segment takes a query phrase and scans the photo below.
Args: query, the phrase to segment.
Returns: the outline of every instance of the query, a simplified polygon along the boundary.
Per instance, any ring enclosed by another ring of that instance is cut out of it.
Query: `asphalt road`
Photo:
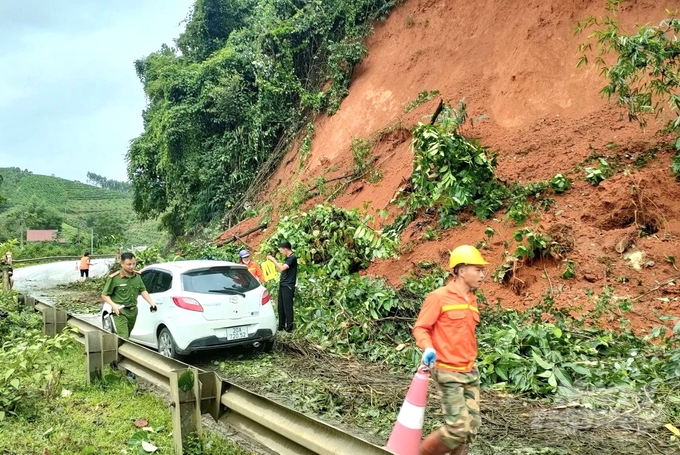
[[[77,281],[80,277],[80,272],[76,268],[76,261],[62,261],[52,263],[29,266],[14,269],[14,289],[29,295],[46,304],[53,305],[57,303],[54,297],[56,286]],[[109,259],[96,259],[91,261],[90,270],[90,277],[98,277],[107,273],[111,264],[113,263],[113,258]],[[79,315],[80,318],[99,325],[99,319],[98,315]]]

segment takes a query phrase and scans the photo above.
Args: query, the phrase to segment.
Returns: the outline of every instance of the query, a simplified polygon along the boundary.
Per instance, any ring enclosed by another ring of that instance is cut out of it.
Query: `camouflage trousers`
[[[443,441],[446,446],[452,449],[471,442],[477,434],[481,423],[479,403],[480,391],[479,373],[476,366],[470,373],[455,372],[439,368],[435,368],[432,373],[442,404],[445,424],[440,430],[443,435]]]

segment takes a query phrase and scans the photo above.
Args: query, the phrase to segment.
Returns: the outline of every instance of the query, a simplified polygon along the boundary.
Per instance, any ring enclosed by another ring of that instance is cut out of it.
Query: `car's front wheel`
[[[175,359],[180,359],[181,355],[177,354],[177,347],[175,343],[174,339],[168,329],[164,327],[160,332],[158,336],[158,349],[159,353],[167,357]]]

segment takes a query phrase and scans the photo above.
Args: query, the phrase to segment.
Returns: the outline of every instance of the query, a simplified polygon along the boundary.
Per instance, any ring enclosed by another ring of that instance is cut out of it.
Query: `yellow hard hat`
[[[488,265],[489,263],[485,261],[478,249],[473,246],[467,245],[461,245],[453,250],[450,255],[449,267],[452,269],[461,264],[474,265]]]

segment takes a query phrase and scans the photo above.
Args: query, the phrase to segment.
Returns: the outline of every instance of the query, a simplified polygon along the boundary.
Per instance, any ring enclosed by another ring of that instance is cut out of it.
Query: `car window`
[[[154,281],[154,288],[156,293],[164,292],[168,291],[172,285],[172,275],[166,272],[156,271],[156,278]]]
[[[182,274],[182,285],[184,291],[200,293],[213,294],[225,291],[234,291],[244,293],[260,287],[259,281],[251,275],[246,268],[216,267],[210,269],[193,271]]]
[[[152,293],[152,291],[156,275],[156,272],[153,270],[148,270],[141,273],[141,277],[144,284],[146,288],[149,293]]]

